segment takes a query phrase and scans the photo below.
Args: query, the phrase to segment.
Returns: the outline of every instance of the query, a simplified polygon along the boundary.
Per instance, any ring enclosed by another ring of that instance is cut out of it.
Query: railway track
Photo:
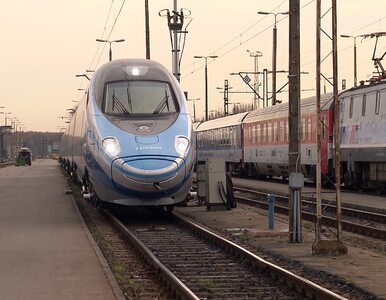
[[[327,287],[326,289],[285,269],[298,271],[299,265],[281,268],[256,256],[260,251],[253,248],[253,253],[232,242],[226,241],[198,225],[181,219],[176,219],[172,222],[158,219],[144,222],[142,218],[140,223],[133,223],[121,218],[119,219],[96,209],[81,197],[79,188],[67,178],[79,208],[111,268],[123,292],[127,299],[172,299],[236,299],[230,294],[229,289],[240,289],[238,299],[261,299],[256,296],[246,296],[251,287],[255,287],[255,293],[259,292],[268,294],[264,299],[347,299],[329,291],[331,290],[350,299],[363,299],[362,292],[346,285],[337,279],[319,281],[313,272],[306,275],[309,279],[314,280]],[[177,236],[170,235],[168,239],[162,235],[169,226],[178,233]],[[198,244],[192,246],[186,241],[198,239]],[[154,248],[159,244],[165,246],[164,250]],[[259,289],[258,284],[263,282],[268,283]],[[225,282],[225,288],[221,291],[221,282]],[[260,255],[267,258],[267,253],[263,251]],[[196,274],[190,271],[201,271]],[[242,273],[235,273],[239,269]],[[181,263],[176,263],[179,258]],[[144,236],[148,236],[147,242]],[[155,240],[161,241],[155,244]],[[173,268],[173,265],[181,269]]]
[[[133,223],[132,220],[117,218],[109,213],[109,217],[129,241],[154,268],[158,274],[162,274],[163,280],[169,285],[174,287],[175,294],[184,299],[321,299],[346,299],[334,293],[263,259],[236,244],[225,239],[192,222],[177,215],[172,215],[168,220],[160,221],[148,220]]]
[[[386,215],[381,213],[346,207],[342,207],[342,215],[344,218],[342,221],[342,229],[351,232],[382,240],[386,240]],[[236,195],[237,202],[266,209],[268,209],[267,197],[268,193],[255,191],[255,190],[237,187],[234,187],[234,191],[238,192]],[[309,221],[314,222],[316,221],[316,200],[308,196],[306,200],[303,196],[302,203],[302,218]],[[331,201],[323,200],[322,206],[324,214],[322,218],[322,224],[327,226],[336,227],[336,220],[333,216],[336,211],[336,206]],[[288,197],[281,195],[275,195],[276,199],[275,208],[276,212],[288,215]]]

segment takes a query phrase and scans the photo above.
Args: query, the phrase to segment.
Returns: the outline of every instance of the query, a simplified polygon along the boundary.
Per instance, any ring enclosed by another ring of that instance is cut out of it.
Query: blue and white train
[[[67,131],[62,139],[60,159],[73,176],[82,181],[85,189],[100,201],[127,206],[158,206],[171,210],[175,204],[181,203],[186,199],[192,180],[195,147],[192,143],[192,131],[191,116],[187,111],[186,98],[178,82],[168,70],[158,63],[150,60],[136,59],[110,61],[98,69],[90,81],[89,89],[73,114]]]

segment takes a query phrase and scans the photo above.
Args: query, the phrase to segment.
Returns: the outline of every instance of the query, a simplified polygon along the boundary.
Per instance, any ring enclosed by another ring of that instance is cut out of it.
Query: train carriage
[[[288,109],[288,103],[284,103],[266,108],[256,110],[247,115],[243,123],[244,162],[250,176],[280,176],[286,179],[289,175],[288,170],[288,146],[289,140]],[[316,97],[305,98],[301,102],[301,166],[304,177],[314,180],[316,170]],[[324,125],[322,129],[321,154],[322,158],[321,166],[322,174],[326,176],[329,172],[329,165],[332,165],[332,157],[331,153],[332,143],[333,107],[332,94],[325,94],[321,96],[321,118]]]
[[[128,59],[109,62],[97,70],[90,82],[89,90],[74,112],[67,132],[62,141],[62,161],[68,162],[71,173],[82,180],[85,189],[101,201],[130,206],[161,206],[171,209],[175,204],[185,201],[192,179],[194,152],[191,133],[192,128],[191,117],[186,108],[186,100],[183,92],[174,76],[162,66],[154,61],[141,59]]]
[[[243,157],[242,132],[242,128],[241,124],[248,113],[242,113],[222,118],[212,120],[198,124],[195,129],[196,134],[197,156],[198,161],[213,157],[224,158],[227,164],[227,170],[238,172],[242,167]]]
[[[376,190],[379,194],[384,190],[386,181],[386,82],[382,81],[368,85],[364,85],[342,92],[340,96],[341,106],[340,116],[341,122],[340,132],[341,140],[341,161],[343,178],[346,186],[355,186],[361,190],[366,189]]]

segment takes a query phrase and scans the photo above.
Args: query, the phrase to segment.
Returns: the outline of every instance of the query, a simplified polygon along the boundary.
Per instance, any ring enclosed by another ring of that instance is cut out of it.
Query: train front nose
[[[183,159],[177,157],[165,156],[136,156],[134,157],[121,158],[115,160],[112,165],[112,178],[114,185],[121,189],[147,193],[151,194],[161,192],[167,192],[175,188],[179,184],[184,181],[186,174],[185,163]]]

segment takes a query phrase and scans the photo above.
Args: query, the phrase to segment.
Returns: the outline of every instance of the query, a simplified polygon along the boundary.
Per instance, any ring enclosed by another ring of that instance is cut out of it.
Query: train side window
[[[286,131],[286,135],[285,140],[288,141],[289,139],[289,122],[287,118],[285,126],[286,128],[285,133]]]
[[[236,146],[237,146],[237,128],[235,127],[233,131],[233,145]]]
[[[321,128],[322,130],[321,129],[322,136],[323,141],[326,137],[326,132],[325,121],[325,117],[322,117],[321,124]]]
[[[306,138],[306,123],[305,118],[302,118],[301,122],[302,134],[301,140],[305,140]]]
[[[365,116],[366,112],[366,94],[364,94],[362,100],[362,116]]]
[[[272,140],[272,123],[268,122],[267,127],[267,143],[268,143],[272,142],[273,138]]]
[[[312,140],[312,117],[308,117],[307,120],[307,138],[308,140]]]
[[[248,139],[250,143],[252,139],[252,129],[250,125],[248,127]]]
[[[260,144],[261,142],[261,129],[260,124],[258,124],[256,125],[256,129],[257,143]]]
[[[349,118],[352,118],[353,114],[353,107],[354,101],[354,97],[351,97],[350,99],[349,114]]]
[[[379,115],[380,107],[380,91],[377,91],[376,96],[375,110],[375,114],[378,115]]]
[[[252,125],[252,144],[255,144],[256,142],[256,125]]]
[[[276,137],[277,127],[276,122],[273,121],[272,124],[272,133],[271,142],[275,142],[276,141]]]
[[[265,143],[265,134],[264,127],[265,129],[264,123],[262,123],[260,124],[261,138],[261,143]]]
[[[280,142],[284,142],[284,123],[285,125],[284,121],[280,121],[279,124],[279,140]]]

